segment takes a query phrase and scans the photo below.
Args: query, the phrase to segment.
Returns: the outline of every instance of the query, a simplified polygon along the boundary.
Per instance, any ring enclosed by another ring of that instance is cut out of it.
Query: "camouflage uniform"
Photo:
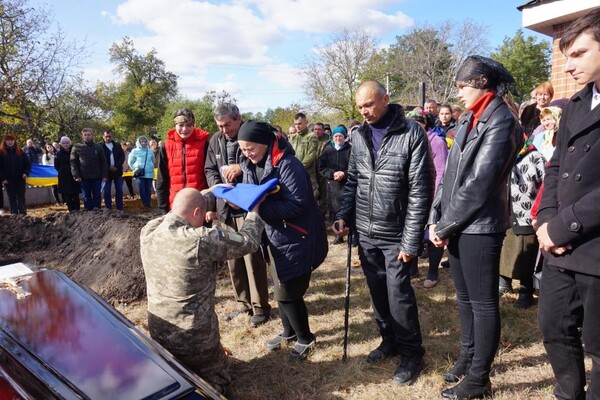
[[[302,163],[309,173],[314,197],[318,199],[318,184],[316,178],[315,166],[317,165],[318,156],[317,152],[318,144],[318,140],[316,136],[313,132],[309,132],[306,127],[304,131],[299,132],[295,135],[289,141],[293,148],[296,156]]]
[[[183,219],[171,213],[151,221],[142,229],[140,239],[142,261],[147,283],[148,305],[148,325],[151,336],[185,365],[211,384],[226,385],[232,380],[227,371],[227,360],[221,345],[217,316],[214,310],[214,300],[218,262],[237,258],[257,250],[264,226],[262,219],[255,212],[249,212],[240,232],[226,231],[220,228],[193,228]]]

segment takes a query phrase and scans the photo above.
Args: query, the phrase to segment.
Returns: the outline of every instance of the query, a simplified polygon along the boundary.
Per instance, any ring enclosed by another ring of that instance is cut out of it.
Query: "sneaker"
[[[270,320],[270,314],[262,314],[258,315],[253,315],[250,320],[250,323],[253,328],[255,328],[259,326],[264,324]]]
[[[387,357],[397,355],[397,351],[393,343],[388,339],[383,339],[380,345],[374,350],[369,353],[366,359],[366,363],[375,364],[380,362],[387,358]]]
[[[403,386],[412,384],[416,379],[424,368],[423,357],[412,354],[405,354],[407,355],[402,355],[400,363],[394,374],[393,381],[397,384]]]
[[[435,287],[438,283],[438,280],[434,280],[426,279],[423,284],[424,288],[431,288]]]
[[[296,335],[287,336],[283,336],[282,332],[275,337],[267,342],[266,341],[265,348],[269,351],[271,351],[279,349],[284,344],[288,345],[288,343],[297,339]]]
[[[305,360],[308,356],[313,350],[316,344],[316,339],[307,344],[302,344],[297,341],[290,355],[291,360],[299,360],[297,361]]]
[[[224,316],[224,320],[226,321],[230,321],[239,316],[240,315],[248,315],[248,316],[252,315],[252,312],[249,310],[236,310],[234,311],[229,313]]]

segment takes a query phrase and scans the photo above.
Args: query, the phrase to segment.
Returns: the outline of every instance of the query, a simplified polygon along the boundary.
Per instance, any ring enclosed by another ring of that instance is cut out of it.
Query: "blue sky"
[[[434,25],[446,20],[461,21],[467,18],[488,27],[488,38],[492,49],[496,48],[506,36],[512,36],[521,25],[521,14],[516,8],[526,0],[454,0],[450,1],[384,0],[247,0],[227,1],[205,0],[55,0],[30,0],[30,5],[41,5],[51,11],[53,19],[70,40],[87,41],[90,53],[83,66],[84,76],[89,82],[116,80],[112,65],[108,62],[108,49],[113,42],[120,42],[124,36],[131,36],[138,52],[143,53],[155,48],[169,70],[179,75],[179,92],[190,98],[199,98],[208,90],[225,90],[236,98],[242,112],[262,112],[278,106],[286,107],[293,102],[306,103],[301,68],[316,45],[326,44],[335,32],[343,28],[365,28],[373,31],[383,47],[393,43],[396,36],[407,33],[412,27],[427,24]],[[539,38],[549,38],[525,29],[526,35],[534,35]]]

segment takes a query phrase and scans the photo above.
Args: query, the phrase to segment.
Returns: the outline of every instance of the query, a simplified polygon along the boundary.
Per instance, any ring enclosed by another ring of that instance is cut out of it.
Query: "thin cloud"
[[[411,26],[415,23],[410,17],[399,11],[393,14],[387,14],[380,10],[395,2],[387,0],[330,0],[325,2],[321,0],[255,0],[248,3],[254,3],[268,22],[278,26],[282,29],[314,33],[327,33],[345,28],[359,27],[364,30],[369,30],[379,34],[393,29],[403,29]]]

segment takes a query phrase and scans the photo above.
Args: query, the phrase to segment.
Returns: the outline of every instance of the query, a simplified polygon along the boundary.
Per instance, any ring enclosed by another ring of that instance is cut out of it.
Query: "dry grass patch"
[[[379,345],[380,339],[372,314],[369,295],[362,271],[358,266],[356,249],[353,249],[353,262],[351,284],[348,359],[346,363],[341,362],[343,337],[346,256],[347,249],[345,245],[331,246],[327,260],[313,275],[310,288],[305,297],[309,311],[311,328],[317,337],[316,351],[304,362],[289,361],[290,348],[268,353],[263,344],[281,331],[277,308],[273,309],[273,319],[266,324],[254,329],[250,327],[248,317],[242,316],[224,322],[223,316],[236,308],[230,281],[223,278],[217,285],[216,305],[223,345],[233,352],[230,369],[234,377],[233,388],[236,398],[245,400],[262,399],[285,400],[322,399],[402,399],[427,400],[441,398],[440,392],[448,386],[441,377],[452,364],[459,351],[459,323],[451,272],[447,269],[440,269],[440,283],[433,289],[422,288],[426,273],[426,264],[420,265],[420,277],[412,281],[419,307],[420,323],[426,350],[425,369],[417,381],[409,387],[400,387],[390,381],[399,361],[397,356],[376,365],[368,365],[364,360],[369,351]],[[554,382],[552,371],[546,357],[536,319],[537,306],[527,310],[516,310],[512,305],[517,297],[516,293],[501,298],[502,335],[500,347],[491,374],[495,400],[520,399],[549,400],[554,398],[552,394]],[[136,312],[135,321],[143,326],[145,319]],[[588,359],[586,366],[588,371],[592,368]]]
[[[222,343],[233,352],[232,372],[235,379],[233,387],[237,399],[440,399],[440,392],[449,386],[442,379],[442,373],[451,366],[459,351],[459,327],[455,296],[450,270],[440,269],[440,283],[433,289],[422,288],[427,269],[424,264],[420,266],[420,277],[413,281],[419,307],[421,328],[427,353],[425,357],[426,369],[415,383],[409,387],[399,387],[390,380],[399,361],[397,356],[374,366],[367,364],[363,358],[380,343],[380,338],[372,314],[368,290],[361,268],[352,266],[348,359],[346,363],[341,362],[343,337],[346,256],[347,249],[345,245],[331,246],[327,260],[313,275],[310,288],[305,298],[309,311],[311,328],[317,337],[317,348],[306,362],[289,361],[289,348],[267,353],[263,344],[282,329],[277,317],[257,329],[250,329],[246,316],[227,322],[221,320]],[[517,295],[511,295],[502,299],[502,331],[501,348],[493,367],[492,378],[496,399],[551,399],[553,384],[552,372],[545,356],[536,319],[536,309],[518,310],[511,306]],[[218,288],[218,314],[222,316],[235,308],[229,281],[222,281]],[[353,264],[357,264],[357,251],[353,248]],[[276,306],[272,314],[277,315]]]

